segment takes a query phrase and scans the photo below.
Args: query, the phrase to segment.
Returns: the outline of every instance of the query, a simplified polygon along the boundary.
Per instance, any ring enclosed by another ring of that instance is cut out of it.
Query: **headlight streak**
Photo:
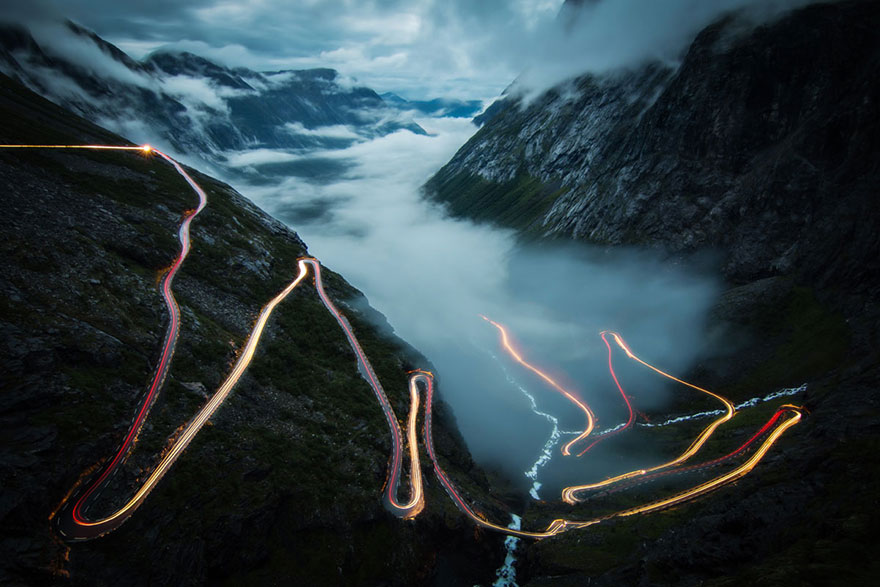
[[[99,526],[86,520],[83,511],[90,499],[103,485],[109,477],[122,462],[136,440],[149,412],[165,381],[176,347],[176,343],[179,333],[180,314],[178,305],[171,289],[173,279],[191,249],[190,226],[193,220],[206,206],[207,198],[205,193],[178,163],[165,154],[148,146],[125,149],[138,150],[146,154],[156,153],[169,162],[197,194],[199,201],[197,208],[193,213],[185,215],[178,231],[181,247],[179,255],[165,275],[161,283],[162,294],[171,318],[171,322],[165,339],[163,351],[153,382],[141,408],[122,446],[113,459],[100,475],[75,502],[70,514],[77,527]],[[116,514],[106,520],[111,524]],[[64,518],[59,518],[59,523],[63,524]],[[98,146],[102,149],[111,147]]]
[[[348,320],[339,312],[325,292],[321,275],[321,265],[317,259],[307,258],[300,260],[300,264],[308,264],[312,266],[316,290],[325,308],[334,316],[344,333],[357,358],[359,371],[372,389],[383,410],[392,435],[392,448],[391,467],[384,497],[385,505],[393,514],[405,519],[413,518],[424,508],[424,498],[421,480],[420,462],[416,434],[416,418],[418,410],[418,394],[414,382],[410,380],[410,390],[411,402],[408,432],[410,464],[411,468],[410,481],[410,500],[404,504],[397,501],[402,465],[401,434],[400,426],[392,406],[372,366],[360,345]]]
[[[587,421],[586,428],[576,437],[562,446],[562,454],[567,456],[571,454],[571,446],[588,437],[593,431],[595,424],[595,417],[589,406],[569,391],[564,388],[548,375],[524,360],[510,341],[508,333],[505,327],[483,315],[479,316],[495,327],[500,333],[502,345],[507,352],[520,364],[537,375],[578,407],[585,414]]]
[[[243,350],[230,374],[207,403],[186,426],[178,438],[135,494],[124,506],[109,516],[98,521],[88,521],[78,516],[75,509],[71,517],[64,516],[59,518],[59,526],[62,533],[68,540],[81,540],[93,538],[103,535],[119,527],[137,509],[190,443],[196,435],[225,400],[249,365],[252,359],[266,324],[274,308],[305,278],[308,270],[300,263],[300,274],[284,290],[264,306]]]
[[[736,480],[748,474],[763,458],[771,447],[786,430],[795,425],[802,419],[802,408],[791,405],[785,405],[791,416],[774,429],[756,451],[754,455],[734,470],[671,497],[616,513],[616,517],[625,517],[637,514],[646,513],[665,508],[695,498]]]
[[[298,259],[299,274],[286,288],[263,307],[251,333],[230,374],[206,404],[182,430],[161,458],[157,466],[131,499],[119,510],[101,520],[87,520],[82,513],[91,497],[96,494],[129,452],[166,377],[179,333],[179,309],[171,290],[173,278],[190,250],[189,227],[194,217],[206,206],[206,193],[175,160],[150,146],[74,145],[0,145],[0,148],[75,149],[139,151],[145,155],[157,154],[169,162],[199,196],[199,206],[193,211],[185,214],[178,231],[181,248],[177,258],[159,283],[171,318],[164,341],[162,355],[150,388],[122,446],[97,479],[84,490],[71,508],[69,499],[79,490],[77,484],[49,517],[57,520],[59,532],[69,541],[85,540],[103,535],[119,527],[142,503],[228,396],[252,360],[265,326],[273,310],[308,274],[308,266],[312,266],[316,290],[324,306],[337,319],[357,357],[359,370],[373,390],[385,414],[393,440],[392,465],[384,499],[391,512],[405,519],[414,517],[425,507],[416,434],[420,383],[425,386],[424,419],[424,442],[436,475],[457,507],[479,526],[513,536],[538,539],[555,535],[570,529],[583,528],[613,518],[651,512],[685,502],[741,478],[756,466],[782,434],[802,419],[802,408],[791,405],[781,406],[773,417],[744,444],[729,454],[700,464],[651,475],[647,473],[678,465],[697,452],[720,424],[732,418],[735,406],[723,397],[674,377],[638,358],[618,334],[607,331],[601,335],[609,351],[609,367],[613,378],[630,411],[627,423],[605,432],[581,453],[586,452],[600,440],[631,425],[634,418],[632,407],[613,370],[610,345],[604,335],[610,334],[627,356],[663,376],[716,398],[727,408],[722,417],[712,422],[680,457],[665,464],[620,475],[596,484],[568,487],[563,492],[563,500],[575,503],[574,493],[637,477],[646,481],[658,476],[712,466],[740,454],[762,436],[768,434],[751,457],[731,471],[672,496],[590,520],[555,519],[542,532],[531,532],[492,523],[473,510],[461,496],[438,462],[433,443],[432,424],[433,374],[418,369],[409,375],[410,409],[407,428],[410,464],[410,501],[402,504],[397,501],[402,463],[400,427],[391,405],[349,322],[333,305],[323,287],[319,262],[311,257]],[[589,407],[541,371],[526,362],[510,344],[504,327],[482,316],[501,332],[503,345],[518,362],[535,373],[580,408],[587,416],[587,429],[563,447],[563,454],[570,454],[570,446],[587,437],[594,429],[594,417]]]
[[[688,460],[701,449],[719,426],[733,418],[735,411],[734,405],[726,398],[710,391],[675,377],[646,362],[633,353],[619,334],[611,331],[603,331],[601,335],[610,334],[616,343],[626,354],[630,358],[651,370],[667,378],[708,395],[722,402],[725,408],[723,414],[718,418],[710,423],[697,437],[685,451],[673,460],[651,467],[632,471],[608,478],[600,482],[566,487],[562,492],[562,500],[573,505],[579,501],[577,494],[581,492],[607,486],[628,479],[641,476],[663,469],[676,466]]]
[[[532,486],[529,491],[530,496],[537,501],[541,499],[538,493],[543,484],[538,480],[539,469],[549,463],[553,455],[555,447],[563,434],[570,434],[571,432],[560,430],[558,420],[555,416],[539,410],[535,398],[521,385],[513,378],[506,367],[495,354],[489,352],[490,357],[498,363],[509,384],[517,388],[528,400],[533,413],[546,419],[552,426],[550,435],[542,448],[538,458],[529,470],[525,471],[524,475],[532,481]],[[580,434],[579,430],[572,434]]]
[[[616,386],[628,409],[628,418],[623,426],[618,426],[597,435],[595,440],[580,452],[577,456],[582,456],[599,443],[631,427],[635,419],[635,414],[630,400],[624,391],[613,368],[612,353],[612,349],[606,337],[607,331],[603,331],[600,335],[608,351],[607,359],[609,372]]]
[[[786,412],[790,410],[792,406],[785,406],[779,408],[763,426],[744,443],[738,448],[723,456],[700,463],[661,471],[635,478],[628,483],[620,483],[610,489],[604,490],[608,493],[614,493],[630,489],[634,487],[654,480],[658,478],[706,469],[720,464],[748,450],[754,442],[766,434]]]
[[[73,506],[64,510],[64,515],[57,517],[60,533],[72,538],[91,538],[95,531],[103,534],[123,514],[125,509],[95,524],[86,520],[84,512],[92,497],[96,496],[114,471],[121,465],[136,442],[139,433],[163,385],[174,354],[179,333],[180,314],[178,305],[171,289],[174,278],[190,250],[190,224],[207,203],[207,196],[179,164],[165,154],[147,145],[138,146],[88,145],[0,145],[0,148],[13,149],[25,148],[42,149],[66,149],[138,151],[146,155],[156,153],[174,166],[175,170],[182,176],[196,193],[199,199],[197,209],[185,215],[177,231],[181,249],[171,267],[162,275],[159,285],[170,319],[164,339],[161,356],[153,378],[139,410],[132,423],[128,433],[112,459],[101,470],[100,474],[80,493]],[[69,498],[77,491],[76,485],[62,503],[62,508],[69,504]],[[81,535],[83,528],[88,529]]]

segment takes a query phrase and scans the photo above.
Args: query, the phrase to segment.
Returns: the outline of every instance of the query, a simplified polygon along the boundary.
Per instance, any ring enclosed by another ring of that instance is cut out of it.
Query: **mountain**
[[[784,441],[768,465],[715,496],[653,515],[628,519],[549,539],[525,548],[520,576],[527,585],[693,585],[870,583],[878,574],[875,496],[879,490],[880,400],[880,312],[875,299],[880,286],[880,205],[876,195],[880,171],[880,3],[850,0],[809,5],[759,25],[733,13],[698,33],[677,66],[656,63],[573,79],[527,102],[513,89],[476,120],[483,126],[425,186],[426,197],[445,204],[452,215],[517,228],[522,240],[549,246],[573,241],[602,247],[647,247],[664,252],[672,263],[708,265],[725,277],[727,289],[713,312],[702,361],[685,378],[738,401],[781,387],[807,383],[807,394],[798,400],[812,412],[802,430]],[[527,515],[551,519],[559,510],[556,504],[532,504]],[[747,438],[749,423],[733,420],[726,434]]]
[[[15,24],[0,24],[0,70],[48,99],[82,116],[142,142],[160,140],[180,152],[202,157],[209,162],[223,164],[223,152],[265,147],[293,149],[338,148],[403,129],[422,134],[426,131],[387,105],[377,93],[329,69],[258,72],[243,68],[229,68],[188,52],[159,51],[137,62],[113,45],[72,22],[49,29],[37,29],[39,41],[27,30]]]
[[[324,309],[310,282],[297,289],[273,312],[252,364],[230,396],[140,508],[121,528],[97,540],[65,545],[48,520],[73,486],[116,451],[152,378],[169,318],[157,285],[178,252],[177,225],[191,214],[198,199],[169,164],[139,152],[0,149],[0,185],[3,191],[0,320],[0,475],[3,479],[0,506],[0,584],[98,585],[261,584],[279,580],[312,585],[368,584],[413,585],[448,576],[469,584],[490,581],[494,562],[501,558],[501,536],[475,533],[472,524],[459,514],[425,463],[427,509],[413,521],[403,522],[383,510],[381,495],[391,443],[385,416],[358,370],[354,354],[335,319]],[[194,415],[228,374],[262,306],[296,277],[296,259],[308,251],[299,237],[225,184],[190,169],[207,193],[208,206],[192,220],[192,249],[173,285],[182,316],[176,354],[161,392],[131,454],[95,504],[108,509],[128,499],[172,438]],[[23,143],[127,145],[121,138],[37,96],[9,78],[0,75],[0,144]],[[429,366],[423,357],[394,336],[384,319],[340,275],[324,270],[328,293],[349,319],[399,415],[408,412],[407,369]],[[478,507],[504,520],[504,510],[482,472],[475,467],[442,400],[434,408],[434,437],[445,468]]]
[[[383,100],[390,105],[404,112],[414,110],[427,115],[460,118],[474,117],[482,110],[482,100],[461,100],[445,98],[436,98],[429,100],[407,100],[391,92],[387,92],[380,95]]]
[[[847,275],[850,281],[876,278],[880,267],[870,253],[878,242],[861,219],[876,216],[877,157],[878,37],[862,23],[877,23],[878,7],[870,1],[810,6],[778,22],[744,32],[733,17],[703,30],[675,70],[659,64],[603,76],[588,75],[548,92],[526,106],[516,97],[505,98],[482,117],[483,127],[427,185],[431,197],[449,204],[452,213],[517,226],[545,238],[568,238],[604,244],[659,244],[681,253],[717,246],[726,252],[724,271],[731,279],[746,280],[786,273],[796,266],[829,282]],[[842,248],[854,255],[844,267],[836,257]]]

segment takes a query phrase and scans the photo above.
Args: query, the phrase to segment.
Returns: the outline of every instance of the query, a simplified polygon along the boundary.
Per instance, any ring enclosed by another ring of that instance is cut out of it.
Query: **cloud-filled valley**
[[[532,464],[529,451],[510,451],[511,442],[540,448],[547,437],[547,423],[536,417],[508,378],[517,379],[515,365],[505,364],[495,332],[478,317],[483,313],[509,326],[527,355],[561,375],[589,402],[609,411],[600,421],[609,425],[621,417],[603,360],[604,347],[597,334],[604,329],[618,330],[640,352],[671,371],[685,372],[702,352],[703,324],[718,287],[712,272],[667,265],[660,253],[591,250],[583,247],[539,249],[518,241],[510,231],[450,218],[441,207],[424,201],[420,188],[477,129],[467,118],[445,117],[424,115],[429,102],[409,103],[392,94],[384,100],[342,71],[260,72],[219,64],[191,54],[161,50],[140,63],[97,42],[85,30],[41,20],[31,31],[40,47],[75,64],[88,63],[87,73],[111,88],[123,88],[110,99],[88,91],[75,72],[63,77],[41,64],[39,53],[22,50],[11,54],[28,68],[32,86],[45,86],[83,112],[138,142],[151,142],[222,177],[302,235],[315,255],[359,286],[403,338],[427,354],[441,373],[442,387],[476,456],[516,474]],[[710,6],[681,0],[659,6],[639,0],[587,3],[574,17],[549,5],[508,31],[490,9],[476,12],[460,3],[422,7],[431,17],[417,26],[466,27],[483,25],[482,47],[467,47],[462,59],[488,60],[493,51],[511,69],[524,66],[517,90],[532,94],[585,71],[598,73],[635,65],[649,59],[673,62],[700,28],[726,11],[747,8],[752,27],[801,1],[758,4],[750,0],[731,0]],[[631,373],[633,385],[644,387],[643,407],[660,407],[668,396],[668,385]],[[571,407],[543,391],[547,405],[562,415]],[[137,110],[145,94],[160,108],[144,113]],[[542,385],[526,376],[520,383],[533,391]],[[561,421],[568,430],[583,424],[563,416]],[[15,62],[4,67],[15,75]],[[253,116],[268,107],[269,115]],[[649,12],[653,19],[635,18]]]
[[[476,129],[465,119],[416,119],[428,132],[427,136],[401,131],[340,150],[309,154],[313,157],[345,162],[345,172],[329,181],[314,181],[306,177],[291,177],[271,185],[236,185],[266,210],[295,228],[309,245],[311,252],[366,293],[371,304],[384,314],[399,335],[425,353],[438,369],[442,393],[451,405],[467,442],[478,459],[491,463],[517,479],[531,465],[551,431],[546,422],[532,414],[525,397],[506,379],[509,373],[538,396],[541,406],[557,414],[567,431],[582,426],[576,410],[510,361],[499,347],[497,332],[479,317],[481,313],[509,326],[526,355],[565,379],[600,413],[603,425],[611,426],[622,416],[605,361],[606,351],[598,334],[603,329],[619,330],[634,349],[674,372],[686,371],[705,346],[704,320],[718,290],[713,277],[667,264],[658,255],[643,251],[608,252],[579,247],[549,249],[520,244],[509,231],[449,218],[440,208],[423,200],[419,187]],[[641,409],[663,409],[670,391],[666,383],[633,371],[629,381],[641,390]]]

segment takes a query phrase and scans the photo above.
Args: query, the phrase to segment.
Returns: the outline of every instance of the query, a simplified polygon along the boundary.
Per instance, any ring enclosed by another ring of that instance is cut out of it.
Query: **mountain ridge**
[[[195,204],[190,190],[171,168],[138,154],[71,150],[3,150],[0,154],[0,182],[4,188],[2,304],[0,310],[3,350],[0,469],[4,476],[0,577],[5,584],[179,584],[182,576],[189,582],[252,581],[280,575],[312,584],[426,582],[437,571],[433,559],[469,551],[475,559],[443,563],[475,581],[484,580],[492,568],[474,562],[499,557],[500,538],[476,537],[437,484],[427,484],[427,509],[414,523],[402,524],[382,509],[381,493],[389,447],[387,426],[340,330],[311,290],[298,290],[274,312],[254,362],[231,396],[137,513],[118,530],[98,540],[66,546],[59,541],[47,519],[73,485],[117,445],[151,371],[167,317],[155,281],[179,246],[174,237],[181,216]],[[191,226],[192,251],[173,285],[183,320],[174,363],[137,445],[96,506],[105,509],[127,499],[180,424],[191,418],[234,359],[259,308],[293,278],[296,259],[308,252],[296,234],[219,181],[190,170],[208,193],[208,204]],[[398,413],[407,411],[406,370],[430,365],[392,333],[359,292],[330,270],[324,270],[325,288],[347,315]],[[53,105],[5,77],[0,77],[0,110],[7,121],[0,133],[0,143],[129,144],[122,139]],[[435,443],[449,472],[484,509],[503,508],[470,458],[442,401],[435,408]]]
[[[841,260],[824,257],[830,249],[849,247],[853,262],[835,274],[821,276],[827,283],[850,273],[849,283],[858,283],[858,273],[873,281],[879,273],[875,260],[858,252],[877,248],[870,235],[859,230],[858,218],[877,216],[869,192],[877,182],[876,105],[877,42],[865,23],[880,21],[875,3],[857,1],[813,5],[743,35],[731,17],[701,32],[677,70],[655,65],[603,76],[585,76],[576,80],[567,96],[564,88],[553,89],[525,107],[513,96],[490,107],[493,117],[426,185],[427,196],[449,204],[452,214],[477,218],[497,208],[517,209],[500,223],[517,225],[539,238],[563,238],[610,245],[653,244],[682,254],[713,247],[725,251],[724,271],[728,278],[741,282],[807,268],[807,259],[816,258],[816,266],[836,267]],[[842,225],[859,235],[861,246],[851,247],[833,232]],[[836,206],[837,193],[849,200],[847,206]],[[800,87],[810,88],[808,100],[800,96]],[[776,211],[762,208],[773,201]]]
[[[91,31],[68,21],[58,29],[85,51],[99,51],[109,62],[84,65],[54,49],[52,42],[42,45],[22,26],[9,23],[0,24],[0,70],[64,107],[126,135],[152,135],[177,151],[216,164],[222,164],[224,151],[263,147],[297,149],[346,147],[355,139],[365,140],[405,129],[421,135],[426,131],[388,106],[375,91],[343,79],[336,71],[325,68],[261,73],[240,67],[229,68],[192,53],[168,50],[154,52],[138,62]],[[310,130],[342,124],[352,130],[353,138],[345,140],[297,131],[296,124]],[[145,143],[152,137],[135,136]]]
[[[526,105],[512,91],[478,118],[481,128],[424,187],[424,197],[445,205],[450,215],[515,228],[520,239],[532,245],[586,244],[602,250],[631,247],[656,249],[671,263],[709,265],[724,278],[725,290],[711,316],[702,359],[684,378],[733,399],[807,382],[804,404],[810,413],[801,430],[782,442],[778,453],[725,494],[639,519],[618,520],[581,534],[562,535],[526,547],[519,567],[523,585],[698,585],[871,583],[876,575],[876,511],[871,505],[880,482],[875,446],[879,446],[880,312],[875,299],[880,283],[880,209],[875,191],[880,179],[880,8],[875,1],[843,0],[809,5],[760,26],[747,25],[730,15],[699,33],[677,67],[656,63],[601,75],[585,75],[547,91]],[[551,518],[559,513],[555,504],[531,504],[527,515]],[[747,435],[745,413],[729,423],[729,434]]]

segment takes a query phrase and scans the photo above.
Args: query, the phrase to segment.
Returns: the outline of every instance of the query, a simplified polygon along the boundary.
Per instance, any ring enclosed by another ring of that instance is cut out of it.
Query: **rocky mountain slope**
[[[708,261],[725,276],[728,288],[715,309],[702,362],[686,377],[737,401],[781,387],[808,383],[806,396],[797,398],[812,414],[752,475],[709,497],[653,515],[623,519],[527,546],[519,576],[526,585],[612,585],[869,584],[877,575],[877,509],[880,433],[880,309],[875,298],[880,284],[880,210],[876,196],[880,170],[880,3],[853,0],[810,5],[759,27],[748,25],[734,14],[698,34],[677,68],[657,63],[630,70],[580,77],[525,104],[512,95],[492,106],[478,120],[483,127],[426,186],[426,196],[445,203],[453,214],[520,228],[524,240],[585,242],[603,246],[645,246],[665,251],[674,262]],[[756,417],[741,415],[724,434],[744,436]],[[534,503],[526,517],[552,517],[559,506]]]
[[[874,33],[880,21],[880,6],[875,2],[853,1],[809,6],[771,24],[747,30],[735,16],[709,27],[698,36],[676,70],[657,64],[601,76],[588,75],[548,92],[526,106],[512,96],[493,106],[481,120],[483,127],[427,185],[428,195],[449,204],[452,213],[517,226],[545,238],[570,238],[601,244],[653,244],[683,253],[712,247],[725,251],[724,274],[738,282],[800,270],[827,282],[844,278],[850,283],[878,279],[877,234],[863,219],[878,217],[875,194],[879,165],[880,37]],[[845,249],[848,257],[844,264],[838,256]]]
[[[39,41],[21,25],[0,23],[0,70],[38,93],[92,121],[138,140],[159,138],[178,151],[221,164],[223,151],[257,148],[337,148],[351,144],[354,140],[379,136],[402,129],[424,134],[421,127],[388,106],[375,91],[352,82],[330,69],[258,72],[243,68],[229,68],[188,52],[157,52],[139,62],[88,30],[70,22],[43,31]],[[319,131],[327,126],[338,131],[328,133]],[[340,134],[337,127],[345,127],[348,132]]]
[[[403,522],[384,511],[380,497],[391,443],[382,411],[358,371],[350,346],[309,285],[297,289],[274,313],[253,364],[231,396],[141,508],[118,531],[94,541],[69,545],[59,541],[48,519],[80,477],[115,451],[150,380],[168,318],[155,283],[177,252],[176,227],[197,198],[167,163],[136,153],[48,150],[0,150],[0,183],[2,187],[0,299],[0,476],[0,582],[5,585],[302,584],[423,584],[452,578],[470,583],[489,580],[502,538],[480,533],[454,508],[426,465],[427,510],[414,521]],[[174,284],[182,322],[176,357],[163,390],[125,466],[101,497],[105,509],[130,496],[176,429],[192,417],[225,376],[262,306],[296,276],[295,260],[306,252],[306,246],[291,230],[269,217],[226,185],[193,171],[208,193],[208,206],[192,223],[192,250]],[[40,98],[8,78],[0,76],[0,143],[122,144],[126,141]],[[328,270],[324,274],[329,293],[349,318],[401,418],[408,408],[405,370],[426,366],[425,359],[394,336],[383,320],[344,279]],[[435,410],[434,433],[447,470],[481,509],[500,515],[486,479],[472,462],[442,402]]]

